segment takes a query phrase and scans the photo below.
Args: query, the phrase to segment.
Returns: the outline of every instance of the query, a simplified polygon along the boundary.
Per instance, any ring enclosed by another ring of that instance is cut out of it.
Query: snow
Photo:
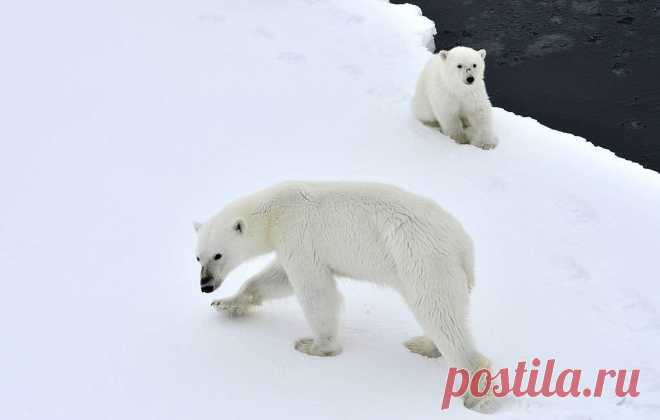
[[[514,367],[516,361],[555,357],[559,368],[641,368],[638,398],[516,399],[492,419],[648,419],[660,416],[660,290],[656,273],[660,236],[660,176],[577,137],[552,130],[532,120],[496,108],[494,121],[501,143],[493,152],[456,144],[414,120],[408,108],[416,77],[428,57],[434,26],[414,5],[395,6],[379,0],[282,0],[158,2],[14,2],[0,14],[0,93],[2,152],[0,156],[0,265],[4,291],[0,298],[0,419],[128,419],[271,418],[322,419],[481,418],[455,401],[448,411],[439,411],[447,368],[442,359],[431,360],[409,353],[400,343],[421,331],[394,292],[355,282],[343,282],[345,352],[336,358],[311,358],[293,350],[293,341],[309,330],[294,299],[269,304],[247,319],[226,319],[210,311],[210,300],[230,294],[265,262],[263,258],[238,269],[212,297],[199,292],[192,219],[204,219],[238,196],[286,179],[368,180],[392,183],[434,199],[462,220],[477,246],[477,285],[472,298],[471,323],[480,348],[500,366]]]

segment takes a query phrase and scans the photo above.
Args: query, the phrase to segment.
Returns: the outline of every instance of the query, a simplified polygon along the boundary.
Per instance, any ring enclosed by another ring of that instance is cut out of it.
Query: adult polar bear
[[[485,88],[484,75],[486,50],[476,51],[470,48],[459,46],[447,51],[441,51],[431,58],[423,70],[418,81],[412,103],[413,112],[417,119],[428,125],[438,124],[445,135],[460,143],[467,143],[486,149],[494,148],[497,144],[497,139],[493,133],[490,101]]]
[[[295,349],[309,355],[332,356],[342,352],[338,332],[341,297],[336,285],[335,276],[359,279],[390,286],[400,293],[427,335],[407,342],[411,350],[430,356],[437,356],[438,348],[449,364],[472,372],[489,366],[488,360],[477,351],[467,325],[469,291],[474,285],[472,242],[458,221],[432,201],[388,185],[365,183],[290,182],[278,185],[235,201],[205,223],[195,225],[198,235],[197,258],[201,265],[201,289],[208,294],[218,288],[228,273],[248,259],[274,251],[277,258],[265,270],[248,280],[236,295],[213,303],[218,310],[238,315],[265,301],[295,294],[315,336],[296,340]],[[480,404],[479,400],[468,395],[464,404],[472,409]]]

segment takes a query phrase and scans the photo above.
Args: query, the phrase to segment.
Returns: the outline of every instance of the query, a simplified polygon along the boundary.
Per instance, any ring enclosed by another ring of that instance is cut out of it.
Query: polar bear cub
[[[458,45],[449,51],[441,51],[429,60],[418,79],[416,90],[412,103],[413,112],[417,119],[428,125],[438,124],[443,133],[459,143],[467,143],[486,149],[494,148],[497,144],[497,140],[493,133],[490,101],[486,91],[484,76],[486,51],[482,49],[478,51]]]
[[[339,330],[341,297],[336,282],[337,276],[369,281],[391,287],[399,292],[425,332],[425,336],[410,340],[406,344],[410,350],[432,357],[443,355],[450,366],[467,369],[472,372],[489,366],[489,361],[477,351],[468,327],[469,292],[474,285],[473,248],[471,240],[458,221],[432,201],[388,185],[363,183],[288,182],[234,201],[204,224],[195,224],[198,235],[196,256],[201,266],[200,290],[207,293],[216,290],[231,271],[246,260],[275,251],[275,259],[265,270],[249,279],[236,295],[211,303],[217,310],[238,316],[269,300],[295,295],[314,335],[295,341],[295,350],[314,356],[334,356],[342,351]],[[467,395],[465,406],[478,409],[481,400]]]

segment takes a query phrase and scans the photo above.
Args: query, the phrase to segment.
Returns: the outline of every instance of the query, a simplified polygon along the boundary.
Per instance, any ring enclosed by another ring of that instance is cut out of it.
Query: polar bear
[[[295,341],[295,350],[314,356],[334,356],[343,351],[338,331],[341,297],[336,284],[336,277],[359,279],[388,286],[399,292],[423,329],[425,336],[415,338],[405,343],[410,350],[431,357],[444,356],[450,366],[474,371],[490,366],[488,360],[477,351],[467,322],[469,293],[474,286],[474,259],[472,241],[458,221],[432,201],[389,185],[364,183],[287,182],[234,201],[204,224],[195,223],[198,238],[196,256],[201,266],[200,289],[207,294],[216,290],[231,271],[246,260],[274,251],[276,258],[266,269],[249,279],[234,296],[211,303],[218,311],[241,315],[266,301],[295,294],[314,336]],[[479,409],[482,400],[468,395],[463,402],[470,408]]]
[[[458,45],[449,51],[441,51],[430,59],[423,70],[418,80],[412,106],[415,117],[427,125],[439,125],[443,133],[459,143],[468,143],[486,149],[494,148],[498,142],[493,132],[490,101],[486,91],[484,76],[486,51],[482,49],[478,51]]]

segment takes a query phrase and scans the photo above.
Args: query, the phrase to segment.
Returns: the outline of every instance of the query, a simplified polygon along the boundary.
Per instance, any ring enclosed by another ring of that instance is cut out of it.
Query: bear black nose
[[[201,287],[201,291],[204,293],[210,293],[214,291],[214,289],[212,285],[205,285]]]
[[[211,282],[214,279],[210,276],[206,276],[208,277],[203,277],[200,282],[201,286],[204,286]]]
[[[466,80],[469,84],[473,83],[475,79],[473,78],[475,77],[469,76]]]

